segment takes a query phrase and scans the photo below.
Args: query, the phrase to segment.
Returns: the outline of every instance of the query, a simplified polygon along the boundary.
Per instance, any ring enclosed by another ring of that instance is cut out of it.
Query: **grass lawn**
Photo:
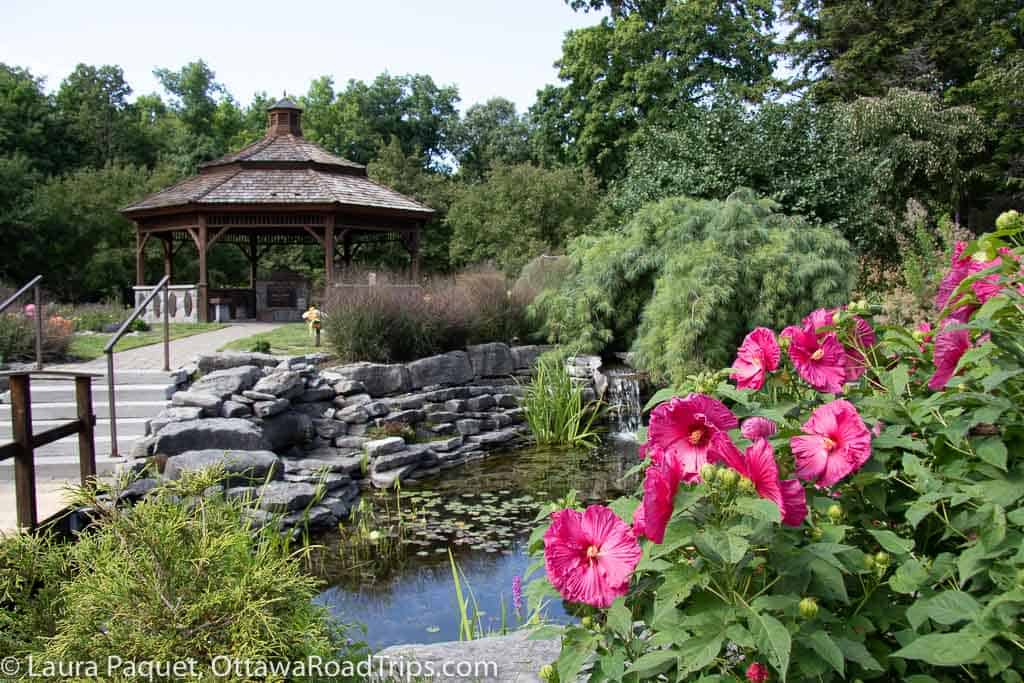
[[[111,334],[98,334],[88,335],[76,334],[72,338],[68,351],[68,355],[83,361],[91,360],[102,356],[104,348],[112,336]],[[116,346],[114,351],[121,351],[154,344],[161,343],[163,339],[163,324],[154,324],[149,331],[134,335],[128,334],[122,338]],[[186,337],[223,328],[224,324],[216,323],[170,323],[170,338],[174,339]]]
[[[309,335],[307,325],[303,323],[286,323],[268,332],[239,339],[229,343],[220,350],[245,351],[252,351],[257,340],[264,340],[270,344],[270,353],[277,355],[295,356],[318,352],[329,353],[325,336],[321,334],[321,347],[314,346],[314,337]]]

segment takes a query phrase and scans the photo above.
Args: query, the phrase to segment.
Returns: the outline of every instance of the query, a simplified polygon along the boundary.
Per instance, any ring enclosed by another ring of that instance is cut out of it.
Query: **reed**
[[[600,401],[584,401],[584,387],[574,382],[564,367],[563,361],[558,355],[550,355],[539,358],[532,380],[526,389],[523,404],[527,422],[538,444],[549,445],[592,447],[598,443],[599,433],[595,426],[595,422],[600,412]]]

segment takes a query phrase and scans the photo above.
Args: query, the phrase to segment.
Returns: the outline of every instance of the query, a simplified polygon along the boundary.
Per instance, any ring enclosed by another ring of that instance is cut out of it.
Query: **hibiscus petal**
[[[817,435],[801,435],[790,438],[790,447],[795,459],[797,475],[805,481],[816,482],[824,473],[827,465],[828,451],[825,446],[824,437]]]
[[[801,525],[808,513],[806,498],[806,491],[801,483],[796,479],[791,479],[780,482],[780,487],[782,495],[782,522],[787,525],[797,527]]]
[[[745,452],[745,458],[749,474],[747,475],[754,484],[757,491],[761,497],[774,502],[782,509],[782,494],[779,485],[779,473],[773,450],[769,442],[764,439],[757,439]]]

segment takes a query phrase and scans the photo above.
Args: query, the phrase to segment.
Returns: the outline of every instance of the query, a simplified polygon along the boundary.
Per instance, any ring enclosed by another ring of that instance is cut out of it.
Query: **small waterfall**
[[[627,368],[616,368],[605,371],[608,379],[607,400],[609,407],[609,424],[611,433],[616,437],[633,439],[642,425],[641,419],[640,390],[637,372]]]

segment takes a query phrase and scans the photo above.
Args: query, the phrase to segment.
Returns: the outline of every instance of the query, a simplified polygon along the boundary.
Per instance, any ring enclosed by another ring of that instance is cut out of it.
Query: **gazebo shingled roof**
[[[194,242],[200,255],[199,310],[203,319],[207,314],[206,252],[217,241],[236,244],[250,260],[250,288],[255,280],[257,261],[270,244],[320,243],[325,249],[326,282],[333,281],[335,244],[341,244],[346,265],[360,243],[399,239],[410,253],[413,277],[418,270],[418,248],[423,224],[434,214],[433,210],[409,197],[367,178],[366,167],[330,153],[302,137],[301,109],[287,97],[268,107],[268,127],[264,138],[238,151],[201,165],[198,174],[144,198],[121,211],[137,225],[137,285],[145,285],[143,250],[151,236],[164,241],[165,273],[170,275],[173,254],[183,243]]]

